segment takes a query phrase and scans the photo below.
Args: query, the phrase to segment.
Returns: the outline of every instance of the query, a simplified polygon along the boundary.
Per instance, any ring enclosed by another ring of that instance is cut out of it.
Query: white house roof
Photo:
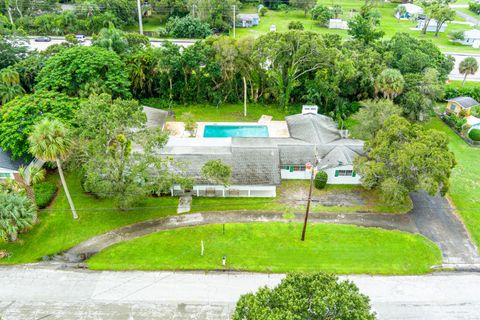
[[[464,38],[467,39],[480,39],[480,30],[476,29],[471,29],[473,30],[468,30],[464,32]]]
[[[238,14],[237,17],[239,20],[250,21],[254,19],[259,19],[259,15],[257,14]]]
[[[405,7],[407,13],[411,14],[409,15],[418,14],[423,14],[424,12],[423,8],[417,5],[409,3],[399,5]]]

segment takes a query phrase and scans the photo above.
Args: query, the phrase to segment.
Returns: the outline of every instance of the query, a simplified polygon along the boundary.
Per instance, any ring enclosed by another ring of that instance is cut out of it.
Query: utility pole
[[[137,0],[138,19],[139,21],[139,33],[143,35],[144,34],[143,31],[142,13],[142,7],[140,1],[141,0]]]
[[[307,202],[306,212],[305,216],[304,223],[302,231],[301,241],[304,241],[305,239],[306,230],[308,219],[312,194],[313,185],[314,175],[315,170],[314,169],[318,164],[318,160],[315,160],[315,162],[311,169],[311,174],[309,192]]]
[[[236,7],[237,6],[233,5],[233,36],[235,39],[236,35]]]
[[[195,18],[195,12],[196,4],[193,4],[192,7],[192,17]]]

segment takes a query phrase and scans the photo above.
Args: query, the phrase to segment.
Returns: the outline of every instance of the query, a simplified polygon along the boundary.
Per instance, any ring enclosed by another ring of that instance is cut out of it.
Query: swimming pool
[[[203,137],[207,138],[211,138],[216,137],[216,138],[237,137],[268,137],[268,127],[264,125],[205,125],[204,130]]]

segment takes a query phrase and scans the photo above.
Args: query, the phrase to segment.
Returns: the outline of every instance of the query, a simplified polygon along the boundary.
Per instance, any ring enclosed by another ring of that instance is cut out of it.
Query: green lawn
[[[418,274],[430,272],[432,266],[441,264],[441,253],[436,245],[422,236],[396,231],[389,231],[373,228],[365,228],[347,225],[309,224],[305,243],[300,240],[302,224],[297,223],[254,223],[250,224],[227,224],[223,235],[222,225],[213,225],[165,231],[118,244],[92,257],[87,263],[90,268],[100,270],[222,270],[222,257],[226,256],[227,262],[226,269],[233,270],[268,272],[283,272],[300,271],[309,272],[320,271],[344,274],[358,273],[377,274]],[[200,255],[202,239],[206,250],[204,256]]]
[[[46,255],[54,254],[65,250],[91,237],[125,225],[149,219],[175,214],[179,199],[170,197],[150,198],[136,208],[128,211],[118,211],[110,200],[100,200],[83,193],[77,176],[69,175],[67,179],[71,194],[78,212],[79,220],[73,220],[67,201],[62,189],[54,202],[49,208],[42,210],[39,217],[41,222],[33,227],[33,229],[20,236],[18,241],[14,243],[0,243],[0,250],[6,250],[12,254],[9,258],[0,260],[0,263],[24,263],[37,261]],[[49,178],[58,180],[57,175]]]
[[[269,115],[273,117],[273,120],[284,120],[285,116],[301,112],[301,106],[290,106],[288,113],[277,105],[254,104],[250,103],[247,104],[247,117],[244,117],[244,108],[243,103],[238,103],[236,104],[221,104],[218,107],[210,104],[199,104],[177,105],[173,106],[172,110],[175,114],[175,118],[178,122],[182,120],[182,114],[186,112],[192,113],[195,121],[200,122],[204,121],[223,122],[253,121],[257,122],[262,115]],[[153,98],[141,100],[141,104],[148,106],[168,110],[164,103],[161,99]]]
[[[447,35],[455,31],[462,31],[471,29],[470,26],[451,22],[444,33],[440,33],[439,37],[435,37],[433,33],[429,33],[423,36],[419,30],[410,30],[416,26],[415,22],[404,20],[398,21],[394,16],[394,12],[398,4],[392,3],[387,3],[382,7],[378,8],[382,16],[380,27],[385,33],[385,39],[389,39],[398,32],[405,32],[417,38],[431,40],[443,51],[464,52],[478,52],[478,49],[473,48],[452,42],[448,39]],[[304,29],[320,33],[336,33],[346,38],[348,35],[346,30],[334,30],[318,26],[309,16],[305,17],[303,12],[298,10],[292,11],[287,13],[283,12],[270,10],[261,20],[260,25],[250,28],[237,28],[236,32],[238,37],[251,36],[257,37],[268,32],[272,24],[276,25],[278,32],[288,31],[288,23],[291,21],[300,21],[304,24]],[[352,9],[359,10],[365,1],[345,0],[339,0],[334,3],[341,5],[343,10],[342,20],[350,20],[350,12]],[[255,7],[246,7],[241,11],[251,13],[256,11]],[[333,2],[329,0],[319,0],[318,2],[330,7]],[[463,21],[462,17],[458,17],[454,18],[458,21]]]
[[[480,246],[480,153],[480,148],[473,148],[468,145],[461,139],[448,127],[438,118],[434,118],[428,123],[428,127],[436,129],[447,133],[450,139],[450,149],[455,153],[457,164],[452,173],[450,181],[450,187],[449,194],[462,218],[468,230],[478,246]]]

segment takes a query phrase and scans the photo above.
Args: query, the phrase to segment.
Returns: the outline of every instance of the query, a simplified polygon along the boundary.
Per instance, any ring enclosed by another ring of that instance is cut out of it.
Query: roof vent
[[[302,114],[317,114],[318,112],[318,106],[316,105],[303,105],[302,110]]]

